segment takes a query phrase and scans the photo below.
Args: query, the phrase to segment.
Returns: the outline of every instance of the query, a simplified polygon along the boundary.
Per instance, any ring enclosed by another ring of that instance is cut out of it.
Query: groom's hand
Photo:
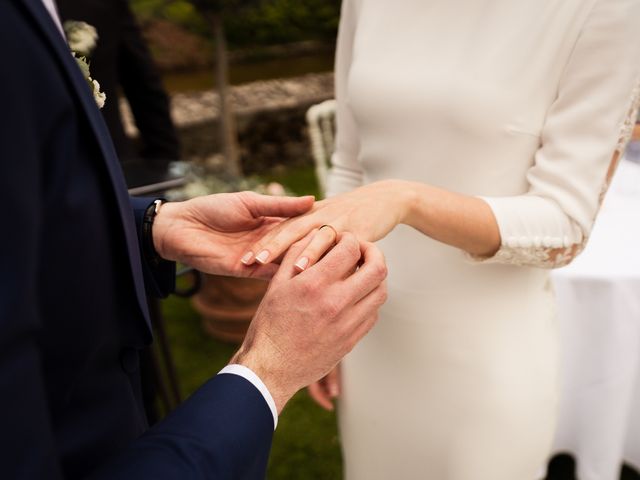
[[[300,215],[310,210],[314,201],[313,197],[280,197],[260,195],[252,192],[209,195],[182,202],[171,202],[162,205],[154,221],[153,228],[153,240],[155,249],[162,258],[173,261],[179,261],[207,273],[238,276],[252,276],[262,278],[269,278],[277,271],[277,266],[244,267],[240,261],[243,254],[250,246],[285,219]]]
[[[285,257],[266,294],[253,320],[242,346],[231,362],[247,366],[261,378],[273,396],[279,412],[296,391],[326,375],[355,345],[373,326],[377,319],[377,311],[386,299],[386,265],[382,254],[372,243],[360,243],[352,234],[344,233],[334,247],[317,263],[300,273],[293,263],[309,242],[310,236],[292,247]]]

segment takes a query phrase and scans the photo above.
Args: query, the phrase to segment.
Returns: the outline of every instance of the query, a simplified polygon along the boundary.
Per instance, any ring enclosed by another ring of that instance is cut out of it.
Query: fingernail
[[[242,257],[241,262],[246,265],[249,265],[251,260],[253,257],[254,255],[252,251],[248,252]]]
[[[267,260],[269,256],[269,252],[266,250],[264,250],[258,254],[255,258],[256,261],[262,264],[266,263]]]
[[[295,267],[301,271],[304,271],[307,267],[309,263],[309,259],[306,257],[302,257],[295,263]]]
[[[338,395],[338,388],[336,386],[332,386],[331,388],[330,386],[330,393],[332,397],[337,397]]]

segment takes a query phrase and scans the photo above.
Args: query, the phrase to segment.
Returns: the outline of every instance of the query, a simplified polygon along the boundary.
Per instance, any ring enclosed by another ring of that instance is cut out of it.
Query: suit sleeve
[[[143,220],[145,212],[149,206],[153,203],[156,198],[136,197],[130,197],[136,223],[136,229],[139,244],[146,291],[148,295],[159,298],[165,298],[175,290],[176,270],[176,266],[175,262],[163,260],[155,262],[151,259],[156,256],[155,251],[149,251],[149,246],[145,244],[143,230]]]
[[[274,427],[272,415],[267,404],[259,391],[246,379],[237,375],[223,374],[215,377],[202,387],[180,407],[136,441],[94,476],[92,480],[119,480],[143,478],[152,478],[157,480],[190,479],[194,480],[217,479],[239,479],[256,480],[265,478]]]
[[[38,301],[39,295],[38,273],[40,239],[39,232],[43,221],[41,208],[42,196],[40,187],[44,173],[40,161],[42,132],[37,131],[40,95],[34,91],[39,81],[36,69],[32,67],[33,58],[28,54],[30,45],[24,31],[12,27],[20,22],[13,2],[0,2],[0,43],[3,61],[12,68],[0,68],[0,103],[2,110],[0,121],[0,203],[3,207],[0,240],[0,372],[0,429],[3,439],[0,457],[0,470],[2,478],[21,479],[47,478],[55,480],[63,478],[57,459],[37,338],[42,324]],[[24,50],[15,48],[16,42],[22,44]]]
[[[168,97],[165,91],[159,74],[137,23],[126,1],[119,0],[120,41],[118,46],[117,63],[119,81],[125,95],[131,107],[142,142],[142,157],[151,160],[174,161],[180,159],[180,147],[177,133],[171,118]]]

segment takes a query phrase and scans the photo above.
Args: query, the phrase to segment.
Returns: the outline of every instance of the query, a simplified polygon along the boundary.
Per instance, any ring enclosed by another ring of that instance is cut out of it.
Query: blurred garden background
[[[340,0],[281,0],[228,2],[177,0],[132,0],[131,6],[140,24],[170,97],[172,117],[180,139],[182,160],[200,166],[223,179],[229,178],[229,160],[220,123],[226,121],[217,83],[221,82],[218,62],[221,53],[216,42],[216,28],[223,27],[225,46],[223,62],[228,64],[226,92],[233,132],[234,149],[239,168],[232,171],[235,183],[238,175],[251,177],[255,183],[278,182],[293,194],[319,194],[304,116],[310,106],[333,96],[333,58],[340,6]],[[311,402],[306,392],[300,392],[285,409],[276,432],[268,474],[269,479],[311,478],[318,479],[338,479],[342,477],[340,450],[334,414],[323,411]],[[203,330],[202,315],[195,310],[191,299],[172,297],[162,302],[162,312],[183,398],[189,395],[224,366],[237,345],[213,338]],[[135,137],[137,132],[126,102],[122,100],[127,132]]]

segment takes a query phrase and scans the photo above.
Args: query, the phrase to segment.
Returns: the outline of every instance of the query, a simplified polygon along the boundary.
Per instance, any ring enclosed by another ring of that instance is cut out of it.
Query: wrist
[[[170,253],[167,248],[166,236],[176,218],[176,212],[179,207],[177,202],[164,202],[158,209],[154,219],[152,233],[153,246],[156,252],[161,258],[172,261],[176,260]]]
[[[160,209],[164,202],[162,199],[156,199],[145,208],[142,218],[141,233],[141,238],[142,252],[145,259],[151,267],[157,267],[162,263],[163,259],[159,256],[154,244],[153,240],[155,220]]]
[[[393,202],[395,202],[395,209],[397,213],[397,224],[410,224],[412,218],[415,210],[418,199],[418,195],[416,187],[417,183],[403,180],[388,180],[386,182],[391,192]]]
[[[271,369],[267,365],[253,349],[245,350],[244,346],[241,346],[240,350],[232,357],[229,363],[241,365],[247,367],[257,375],[267,388],[275,403],[278,414],[280,414],[286,404],[296,392],[299,388],[291,387],[288,383],[284,375],[279,375],[275,369]]]

